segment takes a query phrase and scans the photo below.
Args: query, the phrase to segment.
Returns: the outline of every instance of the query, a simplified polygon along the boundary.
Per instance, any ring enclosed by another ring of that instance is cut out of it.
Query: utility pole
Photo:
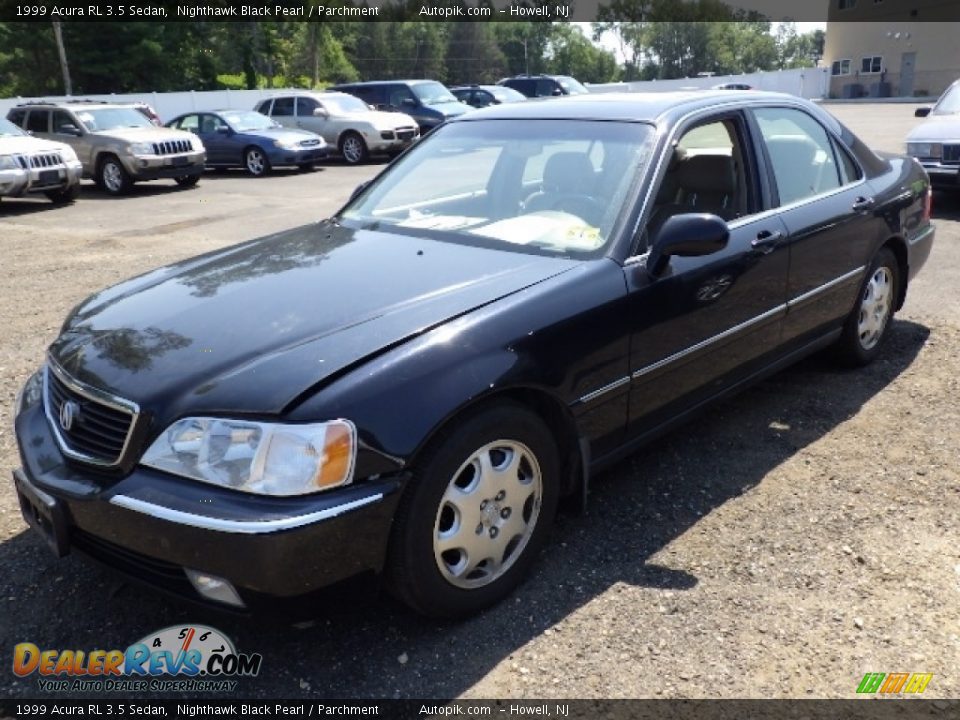
[[[63,40],[62,33],[61,22],[57,21],[52,22],[63,77],[65,90],[65,95],[72,96],[72,85],[65,47]]]

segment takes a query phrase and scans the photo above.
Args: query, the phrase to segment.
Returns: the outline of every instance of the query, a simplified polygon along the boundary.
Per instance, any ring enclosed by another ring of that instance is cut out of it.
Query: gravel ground
[[[180,622],[207,622],[229,634],[241,651],[264,653],[263,671],[237,691],[249,697],[707,697],[851,697],[864,672],[933,672],[926,697],[960,696],[960,544],[956,541],[960,511],[960,367],[960,197],[935,196],[938,233],[932,259],[914,284],[881,359],[866,370],[840,371],[816,356],[738,396],[595,479],[586,515],[563,514],[532,578],[504,604],[461,624],[422,621],[386,598],[360,598],[341,607],[318,608],[319,620],[306,624],[227,618],[156,596],[74,557],[57,562],[25,527],[10,489],[0,495],[0,654],[27,640],[49,648],[123,647],[153,630]],[[17,466],[10,413],[16,391],[35,367],[69,309],[93,290],[157,265],[321,217],[339,205],[352,187],[380,168],[331,165],[314,174],[282,173],[256,181],[235,173],[206,177],[195,191],[178,191],[165,182],[139,187],[129,199],[107,198],[88,185],[76,206],[51,209],[44,201],[5,201],[0,209],[0,328],[0,467]],[[912,106],[834,105],[829,108],[876,148],[898,150],[912,119]],[[0,672],[0,697],[38,696],[36,682]]]

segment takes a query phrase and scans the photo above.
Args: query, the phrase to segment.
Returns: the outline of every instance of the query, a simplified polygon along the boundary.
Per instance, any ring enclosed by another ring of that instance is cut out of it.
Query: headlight
[[[60,150],[60,154],[62,158],[65,163],[71,163],[78,162],[78,156],[71,146],[64,145]]]
[[[296,149],[299,145],[299,140],[283,139],[279,139],[274,141],[274,145],[277,147],[288,150],[292,150]]]
[[[20,166],[16,159],[16,157],[12,155],[0,155],[0,170],[16,169],[20,169]]]
[[[18,393],[15,400],[14,409],[14,417],[19,416],[22,411],[38,403],[42,399],[43,383],[43,373],[42,369],[32,374]]]
[[[130,153],[134,155],[151,155],[155,154],[152,143],[140,142],[136,143],[131,143],[129,147]]]
[[[350,421],[342,420],[306,425],[281,424],[214,418],[197,417],[183,419],[170,426],[150,447],[141,460],[141,464],[177,475],[250,493],[282,496],[301,495],[349,484],[352,480],[356,450],[356,429]]]
[[[942,144],[938,143],[927,143],[911,142],[907,144],[908,154],[914,157],[925,158],[940,158],[942,155]]]

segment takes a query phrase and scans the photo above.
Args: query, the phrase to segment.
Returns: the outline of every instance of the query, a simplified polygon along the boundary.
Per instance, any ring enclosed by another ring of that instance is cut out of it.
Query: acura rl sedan
[[[158,588],[226,608],[250,611],[375,579],[417,611],[442,618],[472,614],[500,600],[521,582],[547,540],[560,498],[585,495],[593,474],[712,402],[817,350],[828,348],[845,365],[864,365],[881,353],[894,315],[933,244],[928,177],[914,159],[874,153],[823,109],[792,96],[755,92],[701,92],[584,96],[487,108],[450,120],[362,187],[329,219],[164,267],[95,294],[75,308],[17,400],[15,425],[22,467],[13,474],[24,518],[59,556],[78,550]]]

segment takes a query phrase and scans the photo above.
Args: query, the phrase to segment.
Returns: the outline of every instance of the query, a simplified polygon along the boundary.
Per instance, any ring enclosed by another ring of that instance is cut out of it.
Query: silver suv
[[[42,193],[55,202],[70,202],[75,199],[78,193],[82,167],[74,151],[67,145],[31,137],[17,126],[6,120],[0,118],[0,196],[21,196],[34,193]]]
[[[141,113],[131,106],[87,101],[50,103],[44,102],[21,104],[9,111],[8,119],[35,136],[65,143],[73,148],[82,163],[84,177],[92,177],[99,186],[111,194],[119,195],[128,191],[134,182],[170,177],[183,187],[195,186],[204,168],[205,151],[201,141],[191,133],[155,126]]]
[[[418,124],[410,116],[400,113],[376,111],[363,101],[349,94],[337,92],[302,92],[280,95],[259,102],[256,110],[286,127],[303,129],[321,135],[328,144],[337,148],[346,162],[351,165],[365,162],[371,153],[384,153],[390,156],[397,155],[419,139],[420,135]]]

